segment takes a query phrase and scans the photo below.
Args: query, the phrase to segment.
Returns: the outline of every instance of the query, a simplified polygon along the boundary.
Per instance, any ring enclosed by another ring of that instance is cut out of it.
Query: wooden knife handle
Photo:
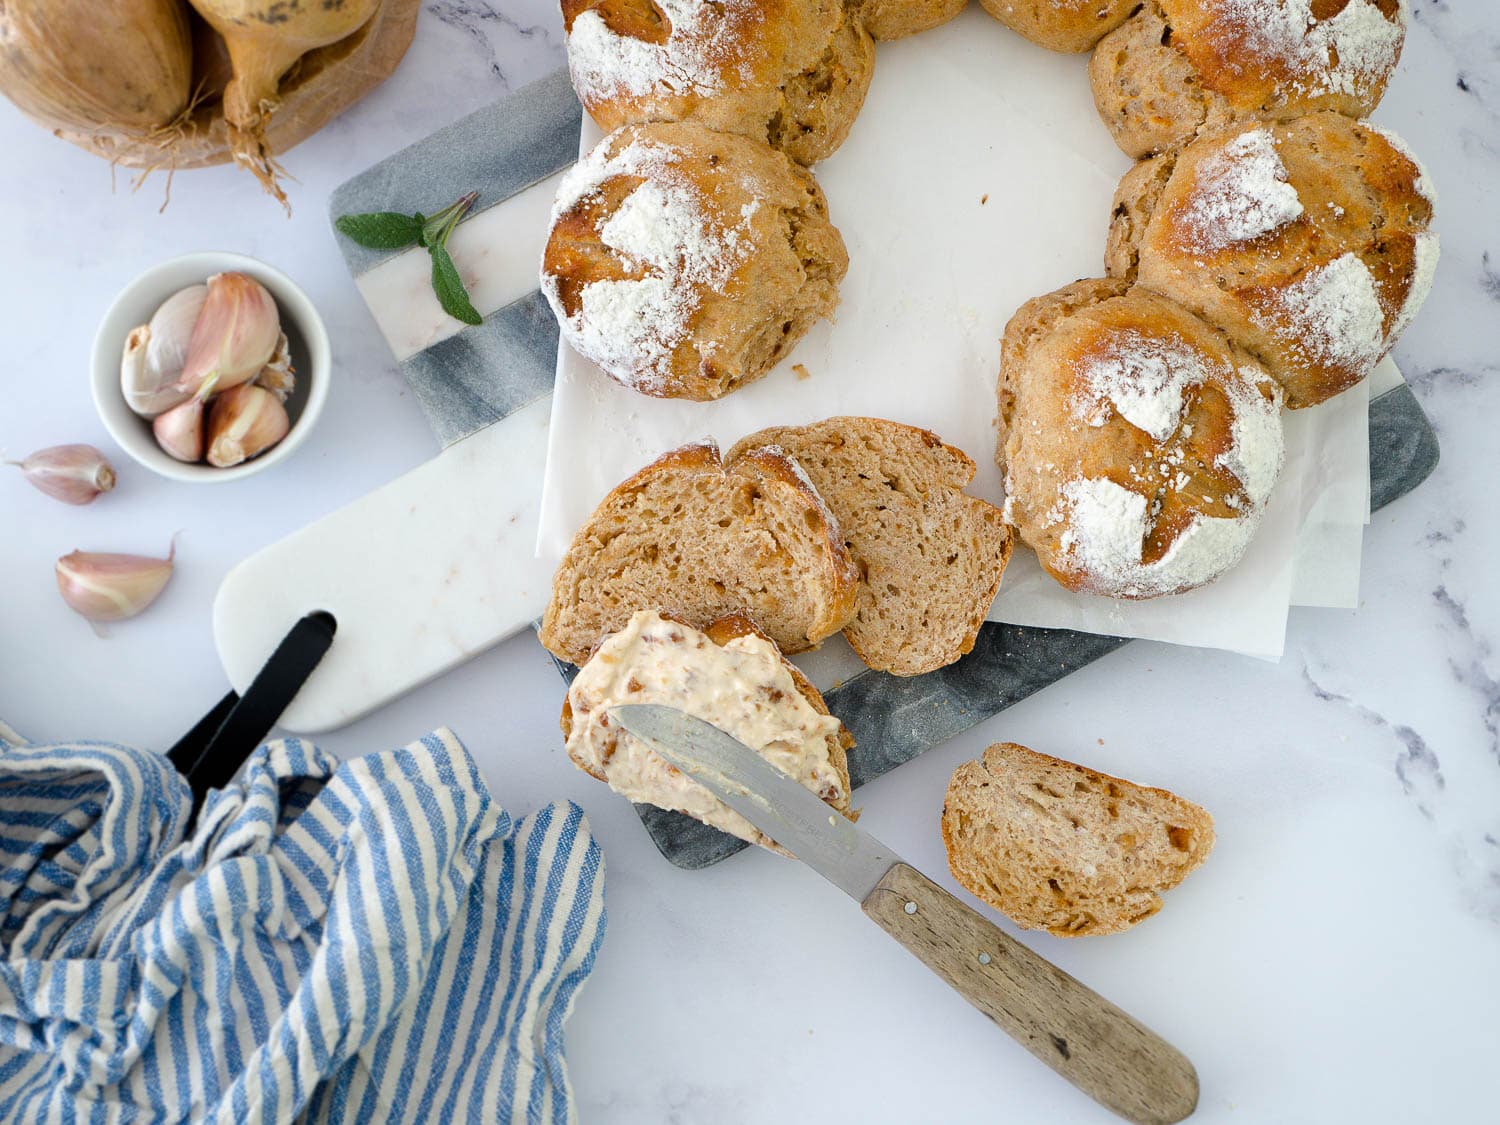
[[[1164,1125],[1182,1120],[1195,1110],[1199,1086],[1193,1065],[1179,1051],[1102,997],[1009,936],[913,868],[897,862],[863,902],[863,911],[990,1019],[1054,1070],[1106,1107],[1130,1121]]]

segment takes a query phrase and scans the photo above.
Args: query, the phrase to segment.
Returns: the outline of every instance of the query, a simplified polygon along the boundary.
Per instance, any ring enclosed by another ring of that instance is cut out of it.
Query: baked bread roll
[[[1121,149],[1137,158],[1189,140],[1198,131],[1248,117],[1283,118],[1326,109],[1361,118],[1375,109],[1397,64],[1404,41],[1407,13],[1404,0],[1147,0],[1132,17],[1098,43],[1090,62],[1090,79],[1097,109]]]
[[[1081,53],[1089,50],[1105,35],[1122,24],[1141,0],[980,0],[982,7],[999,22],[1026,38],[1050,50],[1068,53]]]
[[[865,98],[874,67],[874,46],[867,32],[839,0],[666,0],[642,4],[631,0],[561,0],[572,82],[586,110],[605,132],[639,122],[692,120],[715,130],[739,134],[769,143],[804,165],[826,158],[842,144]]]
[[[1438,235],[1429,231],[1434,195],[1421,167],[1397,137],[1330,111],[1276,123],[1237,124],[1199,138],[1178,154],[1164,183],[1153,173],[1129,220],[1139,234],[1137,283],[1174,299],[1218,327],[1259,360],[1283,386],[1289,408],[1313,406],[1365,378],[1411,320],[1429,292],[1438,257]],[[1111,243],[1127,247],[1131,239],[1122,236]],[[1110,266],[1132,256],[1127,248]],[[1150,212],[1143,229],[1136,215]]]
[[[939,26],[955,18],[966,6],[967,0],[854,0],[849,5],[872,37],[877,40],[891,40],[904,37]]]
[[[1076,306],[1043,333],[1033,331],[1041,316],[1024,305],[1003,338],[1001,408],[1006,440],[999,456],[1006,475],[1006,517],[1052,577],[1071,590],[1118,598],[1139,599],[1183,592],[1214,580],[1238,563],[1253,536],[1282,465],[1281,391],[1254,362],[1217,331],[1171,301],[1139,290],[1087,304],[1078,287],[1069,287]]]
[[[832,313],[849,260],[842,239],[828,216],[825,196],[810,173],[762,143],[685,122],[627,126],[606,138],[561,180],[542,262],[541,285],[569,345],[620,382],[650,396],[711,400],[767,373],[819,319]]]
[[[714,725],[749,746],[846,817],[854,821],[847,753],[854,741],[811,683],[781,655],[774,643],[745,616],[732,615],[710,622],[702,632],[655,609],[635,613],[618,632],[602,640],[571,684],[560,720],[569,756],[577,766],[631,800],[682,813],[748,842],[783,851],[749,822],[632,735],[611,723],[606,710],[620,704],[650,703],[674,707]]]
[[[1205,860],[1215,841],[1213,819],[1204,809],[1163,789],[1151,788],[1010,744],[989,746],[980,761],[961,764],[950,780],[943,807],[942,833],[951,872],[964,888],[1006,914],[1022,928],[1044,930],[1062,938],[1122,932],[1160,910],[1162,893],[1176,886]]]
[[[833,513],[860,574],[856,616],[843,631],[852,648],[869,667],[899,675],[916,675],[948,665],[972,650],[1011,554],[1011,539],[1000,509],[962,491],[975,477],[975,464],[967,455],[925,430],[878,418],[840,417],[801,427],[773,427],[748,436],[729,452],[730,465],[741,453],[767,447],[785,452],[801,467]]]
[[[726,469],[713,443],[687,446],[666,454],[611,491],[576,534],[555,575],[551,597],[538,634],[543,645],[562,660],[581,665],[598,639],[619,629],[641,609],[664,608],[697,628],[736,612],[749,616],[785,652],[807,651],[844,627],[854,617],[858,576],[836,523],[819,496],[789,458],[766,449],[741,455]]]

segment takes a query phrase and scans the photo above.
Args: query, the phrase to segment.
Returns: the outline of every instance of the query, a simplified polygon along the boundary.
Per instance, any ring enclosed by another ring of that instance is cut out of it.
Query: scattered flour
[[[1260,127],[1239,135],[1199,165],[1195,184],[1182,219],[1192,247],[1209,254],[1272,232],[1301,217],[1304,209],[1295,188],[1288,181],[1288,171],[1277,153],[1271,131]]]
[[[1389,130],[1365,121],[1360,124],[1385,139],[1396,151],[1412,163],[1417,171],[1414,187],[1418,194],[1432,206],[1437,205],[1437,194],[1435,186],[1429,176],[1424,164],[1403,138]]]
[[[659,0],[658,4],[672,27],[665,43],[657,44],[613,32],[596,9],[586,11],[575,17],[567,42],[569,65],[575,89],[586,104],[623,96],[711,95],[724,91],[726,74],[750,78],[754,68],[747,55],[758,43],[759,7],[750,0],[726,0],[712,4],[697,0]]]
[[[1105,348],[1092,356],[1080,373],[1087,392],[1077,404],[1079,414],[1088,425],[1099,427],[1108,422],[1110,405],[1127,422],[1163,442],[1176,430],[1187,404],[1186,388],[1203,383],[1209,375],[1202,353],[1177,336],[1151,337],[1133,329],[1112,333]]]
[[[1431,290],[1440,255],[1439,235],[1434,232],[1424,231],[1415,235],[1415,249],[1413,275],[1406,297],[1392,327],[1389,338],[1393,342],[1402,334],[1415,318]]]
[[[561,180],[553,210],[553,222],[609,180],[624,175],[643,179],[599,228],[600,242],[617,253],[624,269],[643,275],[637,278],[597,280],[583,287],[577,312],[569,317],[563,307],[557,280],[543,269],[541,285],[569,344],[615,378],[646,393],[660,392],[670,376],[673,351],[686,339],[703,294],[724,285],[749,250],[748,227],[753,208],[742,209],[740,226],[724,226],[708,214],[701,190],[677,169],[678,154],[664,146],[636,139],[611,155],[611,138],[606,138]]]
[[[1217,0],[1219,20],[1252,51],[1285,65],[1294,75],[1295,88],[1309,94],[1327,93],[1363,97],[1395,67],[1404,39],[1408,13],[1406,0],[1402,0],[1395,20],[1387,19],[1371,0],[1350,0],[1338,14],[1320,21],[1313,16],[1314,0]]]
[[[1349,253],[1313,270],[1277,294],[1273,316],[1256,318],[1263,326],[1288,340],[1315,362],[1364,371],[1376,364],[1384,350],[1383,316],[1373,276],[1358,255]]]
[[[1075,479],[1064,486],[1062,499],[1071,526],[1062,536],[1062,546],[1080,566],[1108,586],[1100,592],[1136,597],[1149,597],[1192,588],[1213,580],[1239,562],[1259,523],[1259,511],[1230,520],[1196,515],[1159,561],[1146,565],[1141,559],[1143,542],[1151,527],[1146,498],[1107,479]]]
[[[1124,332],[1119,349],[1090,365],[1088,380],[1098,408],[1107,399],[1124,419],[1164,443],[1176,430],[1185,442],[1191,435],[1191,426],[1179,424],[1186,406],[1186,389],[1210,380],[1223,389],[1231,404],[1231,445],[1215,462],[1240,482],[1244,495],[1228,501],[1239,512],[1233,519],[1197,515],[1160,559],[1146,564],[1142,550],[1159,514],[1144,494],[1105,478],[1075,478],[1066,482],[1045,522],[1065,525],[1059,543],[1074,569],[1088,575],[1096,592],[1116,596],[1149,597],[1184,590],[1209,582],[1236,564],[1253,537],[1285,459],[1281,390],[1257,367],[1232,368],[1215,362],[1178,338],[1151,339],[1137,332]],[[1167,469],[1173,489],[1183,490],[1192,478],[1186,471],[1169,472],[1185,459],[1180,445],[1162,450],[1159,469]],[[1084,415],[1090,425],[1102,425],[1108,414],[1101,409],[1099,417]],[[1013,494],[1007,479],[1008,505]]]

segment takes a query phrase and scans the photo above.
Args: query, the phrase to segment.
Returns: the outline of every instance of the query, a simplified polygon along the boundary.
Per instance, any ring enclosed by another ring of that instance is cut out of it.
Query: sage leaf
[[[432,261],[432,287],[443,309],[449,315],[469,325],[479,325],[483,318],[473,306],[457,269],[449,253],[443,246],[429,243],[428,248]]]
[[[388,211],[345,215],[335,219],[335,226],[343,234],[362,246],[374,249],[400,249],[417,243],[422,236],[423,227],[419,217]]]

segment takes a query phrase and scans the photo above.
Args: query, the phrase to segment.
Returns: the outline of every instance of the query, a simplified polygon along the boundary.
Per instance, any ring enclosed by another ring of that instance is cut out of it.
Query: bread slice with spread
[[[879,418],[837,417],[807,426],[769,428],[748,436],[731,449],[727,464],[771,450],[788,456],[801,468],[833,513],[860,574],[857,612],[843,633],[858,655],[871,667],[899,675],[916,675],[942,667],[970,652],[995,596],[1011,552],[1011,538],[1000,509],[963,491],[975,476],[975,464],[967,455],[927,430]]]
[[[1204,809],[1165,790],[1144,786],[1011,744],[989,746],[980,761],[961,764],[948,785],[942,816],[942,833],[952,873],[959,883],[1025,928],[1042,929],[1061,937],[1115,933],[1129,928],[1162,908],[1161,893],[1174,887],[1205,860],[1214,843],[1213,820]]]
[[[781,655],[773,641],[743,614],[727,615],[700,630],[656,610],[642,610],[596,647],[571,684],[560,721],[569,755],[576,765],[630,800],[682,813],[749,842],[780,850],[748,821],[611,720],[607,710],[619,704],[648,703],[671,706],[710,723],[749,746],[852,821],[847,753],[854,741],[811,683]]]
[[[580,665],[600,638],[621,629],[640,610],[661,608],[699,628],[732,613],[746,613],[784,653],[811,650],[849,623],[855,612],[858,575],[833,516],[797,466],[787,456],[767,449],[740,456],[727,468],[712,441],[671,451],[614,489],[576,534],[557,571],[539,635],[544,647],[561,659]]]

